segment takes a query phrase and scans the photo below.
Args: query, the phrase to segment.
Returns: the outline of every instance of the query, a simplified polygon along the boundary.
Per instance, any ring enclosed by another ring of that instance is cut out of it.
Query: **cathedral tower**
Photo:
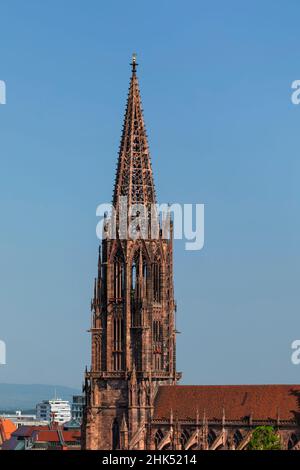
[[[153,412],[153,404],[158,385],[175,384],[180,375],[176,373],[175,352],[175,330],[174,315],[172,223],[170,223],[170,236],[166,238],[160,221],[154,217],[156,200],[155,189],[136,70],[137,65],[135,54],[131,63],[132,71],[119,153],[113,197],[115,216],[116,235],[104,238],[99,250],[98,273],[95,283],[92,305],[91,346],[92,353],[90,370],[85,373],[85,386],[86,404],[83,422],[83,447],[87,449],[123,449],[144,448]],[[141,211],[148,222],[146,232],[140,233]],[[120,236],[124,228],[134,227],[135,236]],[[129,211],[125,217],[120,213],[125,202]],[[138,204],[141,210],[130,213],[130,208]]]

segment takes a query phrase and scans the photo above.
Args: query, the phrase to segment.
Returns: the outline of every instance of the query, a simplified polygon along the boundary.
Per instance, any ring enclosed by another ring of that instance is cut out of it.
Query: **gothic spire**
[[[120,196],[128,196],[127,205],[144,204],[147,206],[156,202],[154,183],[149,150],[144,120],[143,117],[141,100],[136,69],[137,68],[136,55],[133,54],[131,63],[132,71],[125,115],[122,133],[113,198],[113,203],[116,208]]]

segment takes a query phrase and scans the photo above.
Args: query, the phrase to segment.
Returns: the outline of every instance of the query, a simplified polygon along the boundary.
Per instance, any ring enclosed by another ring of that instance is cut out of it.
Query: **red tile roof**
[[[60,438],[57,431],[55,430],[35,430],[33,436],[33,440],[36,442],[55,442],[60,443]]]
[[[29,425],[31,426],[26,425],[22,425],[14,431],[13,436],[16,437],[31,437],[33,433],[34,432],[38,430],[45,430],[49,429],[49,426],[47,425],[43,426],[39,426]]]
[[[300,385],[245,385],[197,386],[181,385],[171,386],[160,386],[155,400],[154,411],[154,419],[170,419],[170,414],[172,409],[174,420],[177,416],[180,420],[196,419],[197,409],[201,420],[205,411],[208,420],[222,420],[223,407],[225,411],[225,419],[234,421],[244,419],[252,415],[252,420],[276,420],[279,413],[279,420],[300,421]]]
[[[81,433],[82,432],[78,429],[74,430],[65,430],[62,432],[63,436],[65,442],[76,441],[80,440]]]
[[[56,442],[60,443],[61,439],[58,431],[53,429],[49,430],[41,430],[39,429],[34,432],[33,436],[33,440],[37,442]],[[66,442],[75,442],[73,443],[80,441],[80,434],[81,436],[80,430],[61,430],[61,436],[63,437],[63,441]]]
[[[6,441],[2,448],[6,450],[10,450],[15,449],[18,444],[22,443],[26,439],[31,438],[34,449],[37,443],[37,448],[41,448],[40,445],[47,449],[49,443],[51,449],[69,450],[69,446],[73,449],[80,449],[80,436],[81,434],[80,429],[69,430],[65,430],[61,427],[55,427],[54,430],[51,424],[46,426],[21,426],[13,432],[10,439]]]

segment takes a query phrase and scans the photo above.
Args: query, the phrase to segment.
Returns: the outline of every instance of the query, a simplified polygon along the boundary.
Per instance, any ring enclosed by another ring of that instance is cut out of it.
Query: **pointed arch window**
[[[147,264],[145,257],[139,250],[135,255],[133,259],[131,270],[131,299],[138,299],[145,298],[147,294],[147,279],[148,275]]]
[[[154,320],[153,323],[153,339],[154,343],[160,343],[162,340],[162,326],[160,321],[158,320]]]
[[[113,318],[113,349],[112,353],[113,359],[113,368],[115,371],[124,370],[124,324],[123,319],[121,315],[118,315]]]
[[[164,437],[163,432],[159,429],[155,434],[154,440],[155,442],[155,447],[156,451],[158,449],[160,444]]]
[[[240,431],[239,430],[236,430],[235,434],[234,432],[233,440],[236,448],[238,446],[243,439],[243,437]]]
[[[125,280],[125,271],[124,262],[122,257],[119,253],[115,258],[114,263],[114,298],[117,300],[124,298]]]
[[[136,257],[135,257],[132,264],[131,273],[131,292],[134,297],[136,297],[137,292],[136,292],[138,285],[138,265]]]
[[[181,448],[183,451],[186,447],[186,445],[189,439],[190,435],[188,431],[189,430],[184,429],[181,434],[180,437]]]
[[[159,261],[158,260],[153,263],[152,270],[152,274],[153,294],[153,300],[158,303],[161,302],[161,266]]]
[[[99,336],[97,335],[94,336],[93,346],[94,346],[93,352],[94,362],[93,360],[94,369],[97,371],[99,371],[101,367],[101,341]]]
[[[212,445],[216,438],[216,433],[212,430],[210,430],[208,434],[207,440],[208,442],[209,448]]]
[[[158,371],[162,369],[163,367],[162,353],[163,351],[163,333],[161,321],[157,319],[153,321],[152,328],[153,353],[153,364],[154,370]]]
[[[143,257],[142,271],[142,275],[143,281],[142,279],[143,289],[143,298],[145,299],[147,295],[147,286],[148,272],[148,268],[146,260]]]

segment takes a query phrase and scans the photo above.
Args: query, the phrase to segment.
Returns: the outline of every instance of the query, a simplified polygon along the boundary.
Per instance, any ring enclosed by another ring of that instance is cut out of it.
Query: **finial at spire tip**
[[[132,72],[135,73],[136,71],[136,66],[138,65],[136,61],[137,55],[135,52],[132,55],[132,61],[130,65],[132,66]]]

